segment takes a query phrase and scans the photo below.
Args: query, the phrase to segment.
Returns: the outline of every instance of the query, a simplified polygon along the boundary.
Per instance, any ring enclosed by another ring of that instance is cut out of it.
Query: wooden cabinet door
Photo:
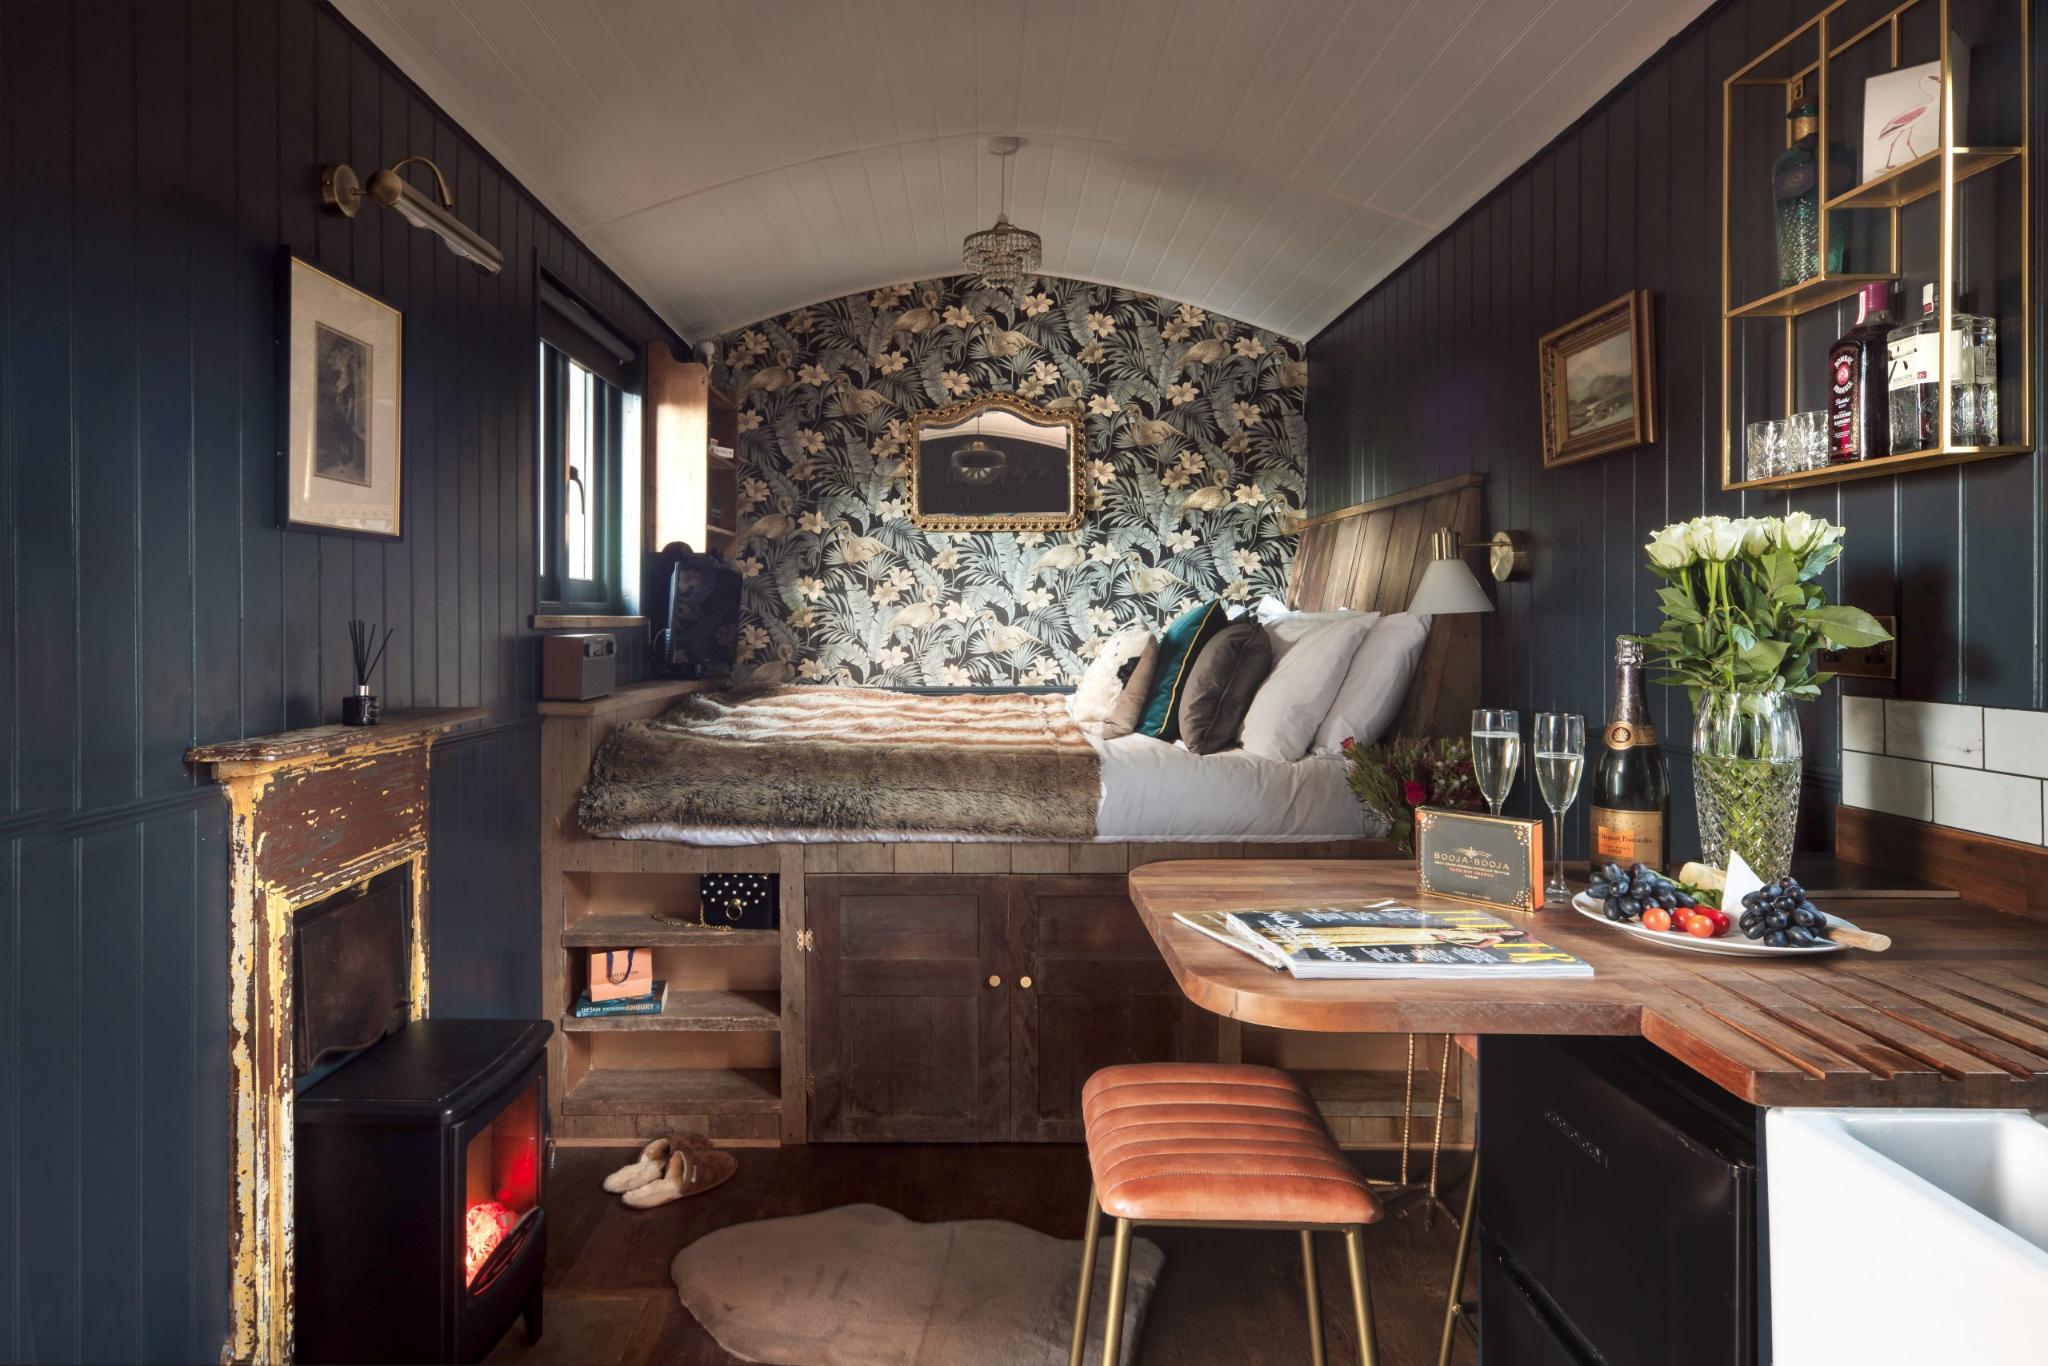
[[[1006,892],[1001,878],[960,876],[849,876],[814,876],[807,880],[807,910],[814,943],[805,974],[811,1080],[810,1133],[814,1140],[921,1141],[1001,1140],[1009,1135],[1012,983],[1006,945]]]
[[[1080,1141],[1080,1091],[1088,1076],[1101,1067],[1128,1062],[1215,1059],[1217,1043],[1216,1019],[1185,1000],[1130,901],[1122,875],[1010,877],[1009,939],[1018,981],[1004,991],[1012,999],[1011,1114],[1013,1137],[1028,1141]]]

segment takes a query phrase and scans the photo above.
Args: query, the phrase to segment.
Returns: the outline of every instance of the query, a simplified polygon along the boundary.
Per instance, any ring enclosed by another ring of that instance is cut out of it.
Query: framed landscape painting
[[[1550,468],[1648,443],[1655,439],[1654,401],[1655,387],[1651,294],[1638,289],[1546,335],[1539,341],[1544,465]]]
[[[400,538],[402,317],[399,311],[294,257],[287,257],[284,522],[290,528],[390,539]]]

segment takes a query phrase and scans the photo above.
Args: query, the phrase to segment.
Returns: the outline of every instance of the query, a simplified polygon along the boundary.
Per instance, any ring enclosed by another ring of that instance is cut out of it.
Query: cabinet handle
[[[988,987],[993,988],[999,988],[1002,984],[1002,980],[1000,976],[994,975],[990,975],[987,980]]]
[[[1028,975],[1020,977],[1018,984],[1021,989],[1027,990],[1031,989],[1034,980]]]

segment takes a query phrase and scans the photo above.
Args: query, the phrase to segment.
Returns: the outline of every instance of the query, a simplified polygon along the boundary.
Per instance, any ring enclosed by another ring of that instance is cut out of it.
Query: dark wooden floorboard
[[[488,1360],[530,1366],[569,1362],[659,1366],[712,1366],[733,1361],[679,1304],[667,1270],[675,1253],[700,1235],[731,1224],[858,1203],[878,1203],[919,1221],[1001,1218],[1062,1237],[1077,1238],[1089,1180],[1082,1149],[1069,1145],[814,1145],[782,1149],[738,1150],[739,1172],[718,1190],[652,1211],[631,1211],[599,1188],[603,1176],[627,1159],[626,1149],[561,1149],[552,1175],[546,1333],[540,1346],[528,1348],[517,1325]],[[1296,1239],[1291,1234],[1149,1229],[1166,1253],[1165,1269],[1136,1354],[1137,1366],[1214,1366],[1308,1361]],[[1366,1232],[1382,1360],[1390,1366],[1432,1363],[1456,1229],[1446,1217],[1425,1228],[1419,1199]],[[1331,1363],[1354,1362],[1341,1240],[1325,1235],[1317,1245]],[[1356,1154],[1370,1176],[1391,1177],[1393,1155]],[[1462,1181],[1463,1157],[1446,1155],[1446,1182]],[[1473,1366],[1476,1357],[1463,1337],[1453,1362]]]

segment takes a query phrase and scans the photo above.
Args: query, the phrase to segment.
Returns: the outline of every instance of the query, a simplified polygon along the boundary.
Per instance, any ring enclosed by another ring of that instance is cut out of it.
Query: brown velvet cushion
[[[1188,749],[1195,754],[1214,753],[1236,744],[1246,712],[1272,665],[1272,648],[1264,629],[1248,617],[1223,628],[1202,645],[1184,685],[1180,716],[1180,734]]]

